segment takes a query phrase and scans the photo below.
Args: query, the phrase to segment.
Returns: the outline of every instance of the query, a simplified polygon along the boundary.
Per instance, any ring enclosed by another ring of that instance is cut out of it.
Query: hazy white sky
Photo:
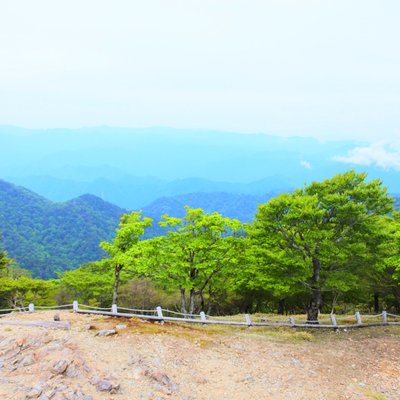
[[[348,138],[391,141],[400,136],[400,2],[395,0],[151,0],[0,0],[0,124],[10,124],[28,127],[76,127],[92,125],[110,125],[134,127],[163,126],[219,129],[242,132],[262,132],[274,134],[315,136],[321,138]]]

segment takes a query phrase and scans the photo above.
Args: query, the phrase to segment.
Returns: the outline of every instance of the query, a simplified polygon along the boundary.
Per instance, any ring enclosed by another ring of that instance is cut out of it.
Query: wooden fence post
[[[387,324],[387,312],[385,311],[382,312],[383,323],[386,324]]]
[[[330,314],[330,318],[332,323],[332,325],[336,327],[337,325],[337,323],[336,318],[334,314]]]
[[[358,325],[362,325],[362,322],[360,313],[357,311],[355,314],[355,315],[357,322]]]
[[[79,310],[78,301],[73,301],[73,311],[76,312]]]
[[[118,309],[116,304],[112,304],[111,311],[111,312],[115,314],[118,313]]]
[[[245,319],[246,323],[248,326],[249,328],[252,324],[252,322],[249,314],[245,314]]]
[[[159,306],[156,307],[157,315],[160,319],[162,324],[164,323],[164,319],[162,311],[162,308]]]
[[[206,316],[204,312],[202,310],[200,313],[200,319],[204,324],[206,321]]]
[[[34,304],[32,303],[30,303],[28,307],[29,307],[29,312],[32,313],[34,312]]]

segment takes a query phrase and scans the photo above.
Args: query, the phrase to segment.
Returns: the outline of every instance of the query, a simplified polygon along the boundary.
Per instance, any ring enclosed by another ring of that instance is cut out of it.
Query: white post
[[[34,312],[34,304],[32,303],[30,303],[28,307],[29,307],[29,312],[32,313]]]
[[[206,316],[204,312],[202,310],[200,313],[200,319],[204,324],[206,321]]]
[[[355,314],[355,315],[357,322],[358,325],[362,325],[362,322],[360,313],[357,311]]]
[[[162,310],[163,309],[159,306],[156,307],[157,315],[162,321],[162,323],[164,319],[163,315]]]
[[[295,325],[295,322],[293,317],[291,315],[289,318],[289,322],[291,325]]]
[[[337,326],[337,323],[336,318],[334,314],[330,314],[330,318],[333,326]]]
[[[252,322],[249,314],[245,314],[245,320],[247,325],[250,326],[252,325]]]
[[[118,309],[116,304],[112,304],[111,311],[111,312],[115,314],[118,313]]]
[[[387,324],[387,312],[385,311],[382,312],[383,323],[386,324]]]
[[[79,308],[78,303],[78,301],[73,301],[73,311],[76,312],[77,312]]]

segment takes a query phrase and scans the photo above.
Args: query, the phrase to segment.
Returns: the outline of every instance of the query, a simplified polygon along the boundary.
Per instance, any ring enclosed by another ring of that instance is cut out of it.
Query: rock
[[[31,365],[34,363],[34,359],[33,359],[32,355],[28,355],[24,357],[18,362],[18,367],[23,367]]]
[[[64,392],[64,398],[67,400],[93,400],[91,396],[85,395],[81,390],[77,389],[75,390],[70,390],[66,392]]]
[[[178,386],[174,383],[171,380],[166,373],[160,372],[161,371],[157,371],[149,374],[148,376],[157,383],[165,388],[167,394],[171,394],[177,391],[178,391]]]
[[[120,324],[116,325],[115,329],[118,330],[122,330],[127,328],[127,325],[125,324]]]
[[[60,321],[61,319],[60,320],[60,315],[57,313],[56,313],[53,318],[55,322],[56,321]]]
[[[74,363],[71,363],[67,368],[65,373],[65,377],[66,376],[70,378],[74,378],[82,376],[81,375],[80,371]]]
[[[41,395],[43,391],[43,386],[45,385],[37,384],[32,387],[26,396],[26,399],[33,399],[37,398]]]
[[[95,336],[109,336],[117,334],[116,330],[112,329],[110,330],[105,329],[98,331]]]
[[[59,374],[63,374],[67,369],[70,363],[70,362],[67,361],[62,359],[62,360],[57,361],[52,367],[51,370],[51,372],[57,375]]]
[[[57,392],[57,394],[56,392],[52,398],[51,396],[51,400],[66,400],[66,399],[65,395],[61,392]]]
[[[246,374],[243,379],[242,381],[245,382],[249,383],[254,381],[254,377],[250,374]]]
[[[107,392],[114,393],[118,392],[119,388],[120,388],[120,384],[116,384],[107,379],[103,379],[97,376],[94,376],[90,381],[91,384],[96,387],[97,390],[103,392]]]
[[[49,390],[44,393],[42,393],[42,394],[39,398],[39,400],[45,400],[52,399],[56,393],[57,392],[53,389]]]
[[[293,358],[292,357],[292,361],[291,359],[293,365],[297,366],[301,365],[301,364],[300,360]]]
[[[86,330],[93,330],[97,329],[95,325],[91,324],[86,324],[85,327]]]

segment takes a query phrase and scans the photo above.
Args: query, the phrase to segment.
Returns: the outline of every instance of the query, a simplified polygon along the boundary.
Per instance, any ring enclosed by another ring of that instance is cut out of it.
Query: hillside
[[[145,207],[149,204],[163,198],[168,198],[178,196],[183,196],[189,193],[212,193],[221,192],[239,195],[261,196],[274,187],[274,192],[290,190],[291,186],[281,175],[249,183],[213,181],[207,179],[193,178],[179,179],[170,181],[152,177],[143,177],[128,175],[121,176],[116,170],[115,176],[109,176],[114,169],[110,168],[108,172],[104,169],[101,173],[107,176],[93,179],[95,180],[81,181],[71,179],[48,176],[13,177],[9,180],[14,183],[23,186],[53,201],[62,202],[86,193],[90,193],[119,206],[128,209],[136,209]]]
[[[31,271],[35,277],[49,278],[56,276],[56,272],[75,268],[83,263],[101,258],[104,254],[98,244],[104,240],[109,240],[113,237],[120,217],[126,210],[107,202],[93,195],[87,194],[63,203],[55,203],[27,189],[0,180],[0,231],[3,235],[4,247],[21,266]],[[243,222],[250,222],[256,213],[258,204],[266,202],[277,193],[269,193],[262,196],[221,192],[205,193],[198,192],[168,197],[162,197],[142,208],[143,215],[153,218],[156,223],[146,232],[146,238],[165,233],[157,224],[163,214],[167,214],[178,217],[183,217],[185,205],[195,208],[201,208],[208,212],[216,211],[230,218],[236,218]],[[400,199],[396,196],[396,205]]]
[[[0,230],[4,237],[4,247],[9,253],[22,267],[32,271],[34,276],[45,278],[55,277],[56,272],[75,268],[85,262],[100,259],[104,254],[98,244],[103,240],[110,240],[113,236],[120,217],[126,210],[104,201],[98,197],[87,194],[63,203],[55,203],[29,190],[0,180]],[[203,208],[207,212],[217,211],[228,217],[237,218],[244,222],[250,222],[257,209],[257,204],[267,201],[273,195],[257,196],[217,192],[213,193],[196,193],[160,198],[142,209],[144,215],[153,218],[155,222],[154,226],[147,231],[146,238],[164,233],[157,224],[163,214],[167,214],[179,217],[184,215],[184,205]]]
[[[85,262],[98,259],[103,255],[102,251],[98,246],[100,241],[112,239],[120,217],[125,211],[92,195],[85,195],[64,203],[54,203],[24,188],[16,186],[0,180],[0,231],[3,235],[4,246],[11,256],[16,259],[21,266],[32,271],[33,275],[44,278],[54,277],[56,272],[77,267]]]

